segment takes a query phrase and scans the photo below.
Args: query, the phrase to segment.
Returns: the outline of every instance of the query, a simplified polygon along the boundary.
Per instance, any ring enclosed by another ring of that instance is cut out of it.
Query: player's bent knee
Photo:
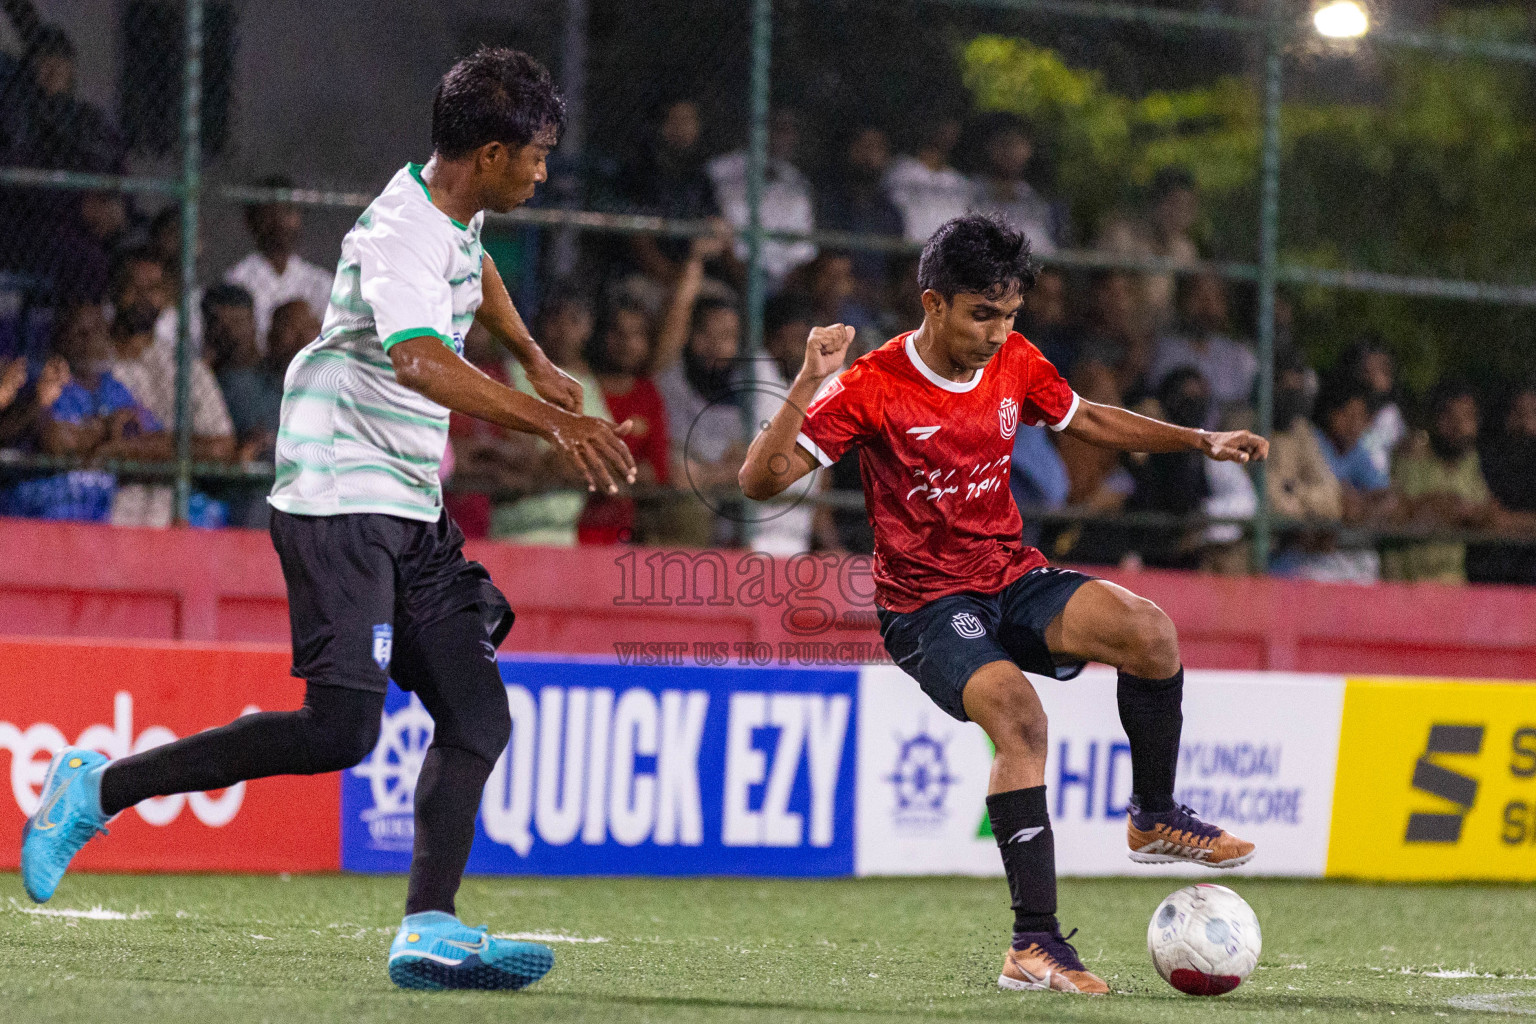
[[[1177,671],[1180,661],[1177,633],[1172,620],[1153,602],[1141,599],[1130,613],[1128,623],[1132,652],[1127,664],[1122,667],[1138,675],[1154,678],[1165,678]]]

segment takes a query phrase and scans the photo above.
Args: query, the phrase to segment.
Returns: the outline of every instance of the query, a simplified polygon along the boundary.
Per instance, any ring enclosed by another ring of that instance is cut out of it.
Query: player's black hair
[[[209,287],[204,293],[201,304],[201,309],[205,318],[209,316],[211,310],[217,307],[240,306],[249,308],[253,307],[253,298],[248,290],[238,285],[223,283]]]
[[[565,125],[566,107],[546,67],[525,53],[503,47],[483,47],[454,65],[441,80],[434,96],[431,136],[435,152],[447,159],[459,159],[494,141],[516,150],[529,144],[540,132],[552,128],[558,133]]]
[[[1023,293],[1034,286],[1037,271],[1026,235],[1001,217],[978,214],[970,214],[947,221],[933,234],[924,247],[918,267],[918,284],[924,290],[933,290],[949,299],[962,292],[979,294],[991,299],[1000,298],[1015,289]]]

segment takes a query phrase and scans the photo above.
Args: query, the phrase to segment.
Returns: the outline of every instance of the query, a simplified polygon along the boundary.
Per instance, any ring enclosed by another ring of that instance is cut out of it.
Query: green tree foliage
[[[1508,283],[1531,283],[1536,242],[1536,131],[1531,109],[1533,69],[1513,63],[1433,57],[1419,50],[1362,49],[1356,58],[1372,87],[1369,103],[1320,102],[1302,95],[1288,97],[1282,112],[1281,260],[1298,264]],[[1205,247],[1215,257],[1252,261],[1256,254],[1261,126],[1260,99],[1253,80],[1222,78],[1202,88],[1132,97],[1111,93],[1099,74],[1068,67],[1055,52],[1016,38],[980,35],[963,46],[960,60],[964,81],[981,109],[1011,111],[1025,117],[1057,156],[1057,188],[1071,204],[1083,237],[1111,207],[1131,201],[1159,169],[1177,165],[1194,173],[1207,211]],[[1409,385],[1419,391],[1447,371],[1495,382],[1536,370],[1536,317],[1531,312],[1490,305],[1305,288],[1295,292],[1298,340],[1325,366],[1359,336],[1378,335],[1399,353]],[[1529,22],[1523,9],[1453,14],[1441,28],[1468,37],[1521,38]],[[1309,62],[1321,59],[1296,48],[1286,56],[1289,81],[1306,83]]]

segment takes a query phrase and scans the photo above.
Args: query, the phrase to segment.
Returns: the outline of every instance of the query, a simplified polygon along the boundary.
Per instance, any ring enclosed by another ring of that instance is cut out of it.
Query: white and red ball
[[[1235,891],[1215,884],[1197,884],[1178,890],[1165,898],[1154,913],[1148,928],[1148,948],[1158,973],[1177,990],[1191,995],[1210,996],[1231,992],[1255,969],[1261,948],[1261,931],[1255,913]]]

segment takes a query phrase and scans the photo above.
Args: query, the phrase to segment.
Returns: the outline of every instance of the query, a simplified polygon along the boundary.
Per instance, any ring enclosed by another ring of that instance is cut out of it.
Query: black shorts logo
[[[960,637],[967,639],[975,639],[984,636],[986,631],[984,625],[974,614],[967,612],[958,612],[952,618],[952,626]]]

